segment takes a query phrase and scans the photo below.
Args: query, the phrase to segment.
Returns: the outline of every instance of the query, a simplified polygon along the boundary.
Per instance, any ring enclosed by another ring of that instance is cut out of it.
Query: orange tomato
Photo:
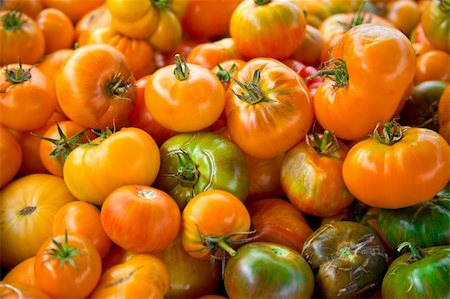
[[[301,62],[307,65],[316,66],[320,64],[321,59],[321,55],[325,42],[325,40],[320,31],[316,28],[310,25],[307,25],[305,38],[292,54],[290,57]]]
[[[73,47],[74,37],[74,26],[72,22],[66,14],[61,11],[57,9],[52,8],[48,8],[41,11],[36,17],[36,21],[38,26],[41,30],[44,36],[45,40],[45,54],[48,54],[60,49],[67,49]]]
[[[21,283],[38,288],[35,272],[34,273],[35,255],[26,259],[18,264],[7,273],[3,279],[3,282],[17,282]]]
[[[102,5],[106,0],[91,0],[87,1],[83,0],[40,0],[44,5],[46,7],[54,8],[59,10],[66,14],[71,20],[75,23],[82,18],[85,14]]]
[[[439,101],[438,108],[439,133],[450,145],[450,92],[450,88],[448,85],[447,87],[442,94]]]
[[[42,4],[41,0],[3,0],[2,5],[2,7],[0,7],[0,11],[7,10],[12,10],[16,9],[21,11],[30,17],[34,19],[37,15],[43,8],[43,4]]]
[[[414,80],[415,85],[425,81],[435,80],[450,81],[450,55],[444,51],[436,50],[432,50],[418,56],[416,66]]]
[[[0,188],[1,188],[11,181],[12,181],[15,176],[19,170],[22,162],[22,151],[21,147],[19,143],[7,128],[0,126],[0,163],[1,167],[0,176]]]
[[[187,58],[187,62],[199,65],[211,69],[215,67],[220,63],[226,60],[235,59],[242,59],[241,55],[238,51],[234,42],[232,38],[225,38],[220,40],[212,42],[207,43],[203,43],[198,45],[192,49]]]
[[[81,47],[75,50],[62,67],[56,78],[55,84],[58,101],[64,113],[72,120],[83,126],[96,129],[115,128],[120,128],[127,125],[129,115],[133,109],[136,95],[135,80],[128,62],[122,53],[112,46],[104,44],[93,44]]]
[[[212,71],[222,83],[222,84],[224,86],[225,92],[228,88],[232,78],[241,70],[246,63],[246,61],[239,59],[231,59],[223,61],[222,61],[212,68]]]
[[[110,27],[112,22],[110,13],[105,4],[86,13],[76,24],[75,29],[75,39],[80,46],[86,45],[89,38],[91,34],[95,29],[102,28]]]
[[[52,228],[52,235],[55,236],[63,234],[67,231],[69,233],[76,233],[81,234],[88,238],[97,249],[102,258],[107,255],[112,245],[112,241],[107,236],[102,226],[99,209],[93,205],[89,203],[81,201],[73,201],[61,207],[55,215],[54,218]]]
[[[148,40],[151,45],[157,50],[162,52],[166,52],[176,48],[181,40],[182,38],[182,28],[179,20],[175,14],[171,11],[167,9],[163,9],[159,11],[159,19],[158,24],[154,32]]]
[[[8,283],[4,282],[0,282],[0,297],[6,299],[51,299],[48,295],[41,290],[39,288],[22,283],[16,282],[12,282]]]
[[[418,5],[415,1],[407,0],[400,0],[398,1],[392,1],[387,4],[387,12],[385,18],[391,22],[394,26],[408,36],[420,21],[421,17],[421,13],[420,9]]]

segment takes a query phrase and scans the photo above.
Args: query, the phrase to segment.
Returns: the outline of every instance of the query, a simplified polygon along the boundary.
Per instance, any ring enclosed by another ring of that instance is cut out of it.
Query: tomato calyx
[[[6,13],[6,14],[1,17],[1,22],[3,23],[3,27],[8,31],[13,31],[13,32],[20,29],[27,21],[27,19],[23,17],[23,12],[19,10],[13,10]]]
[[[349,30],[352,28],[362,24],[369,23],[370,23],[372,18],[371,17],[369,14],[367,18],[366,19],[367,14],[366,7],[367,2],[368,1],[364,0],[361,4],[356,14],[355,15],[347,25],[347,30]]]
[[[24,70],[21,60],[20,56],[19,58],[19,66],[13,69],[8,69],[8,66],[5,66],[5,75],[8,81],[13,84],[20,84],[25,82],[31,79],[32,78],[31,71],[32,68],[27,69],[29,70]]]
[[[174,72],[173,72],[176,79],[180,81],[183,81],[189,78],[190,70],[187,64],[184,59],[183,60],[179,54],[177,54],[174,56],[175,62],[175,67]]]
[[[259,86],[260,78],[261,78],[260,69],[256,70],[253,76],[252,81],[244,83],[236,79],[232,78],[245,92],[241,92],[241,94],[238,94],[235,90],[231,90],[240,100],[248,102],[250,104],[256,104],[262,101],[267,101],[266,97],[262,91]]]
[[[320,68],[318,72],[314,74],[307,77],[306,80],[310,80],[316,77],[323,77],[331,79],[335,82],[333,87],[337,88],[341,88],[347,85],[349,80],[349,77],[346,65],[346,62],[342,59],[336,58],[332,58],[327,61],[322,63]]]
[[[334,133],[327,130],[326,129],[321,137],[315,132],[306,136],[305,141],[309,147],[313,148],[320,156],[324,156],[340,158],[339,151],[338,153],[339,148],[339,144],[337,139],[334,134]]]
[[[442,12],[447,14],[448,13],[450,12],[450,0],[440,0],[439,7],[439,8]]]
[[[412,255],[405,261],[409,264],[419,261],[423,259],[423,256],[421,255],[419,250],[414,244],[407,241],[405,241],[398,245],[397,250],[399,252],[400,252],[405,248],[409,249]]]
[[[254,3],[261,6],[262,5],[263,5],[267,4],[271,2],[271,0],[254,0]]]
[[[131,99],[124,97],[123,96],[123,95],[128,93],[129,90],[133,85],[132,81],[131,83],[131,78],[129,77],[125,79],[122,73],[117,73],[113,75],[113,76],[107,84],[107,89],[110,95],[113,96],[118,97],[121,99],[127,100],[131,102]]]
[[[403,136],[404,131],[400,124],[394,120],[393,119],[392,121],[385,123],[383,127],[381,135],[379,132],[379,128],[380,124],[377,124],[377,125],[372,135],[373,138],[379,142],[387,145],[391,145],[401,140]]]
[[[219,64],[217,65],[219,69],[215,74],[217,78],[221,81],[222,84],[228,83],[231,81],[232,77],[232,73],[234,70],[236,66],[236,65],[234,62],[231,67],[227,70],[223,69],[223,67]]]
[[[45,261],[48,262],[56,259],[57,260],[59,261],[60,267],[64,267],[65,263],[68,263],[76,269],[77,269],[77,265],[73,259],[73,257],[79,256],[81,255],[78,249],[79,248],[74,248],[69,246],[68,239],[68,234],[66,230],[65,235],[65,239],[64,244],[60,244],[62,243],[57,241],[52,237],[50,238],[52,243],[58,248],[51,248],[45,252],[51,256],[51,258]]]
[[[178,160],[179,165],[176,173],[162,173],[159,175],[166,177],[174,177],[178,180],[179,184],[185,187],[193,187],[197,182],[199,178],[200,174],[199,170],[198,170],[196,165],[190,156],[188,152],[182,149],[171,151],[166,154],[170,156],[172,155],[176,155]]]
[[[152,1],[154,5],[157,9],[165,9],[169,7],[172,2],[172,0],[152,0]]]
[[[31,214],[38,208],[35,206],[26,206],[26,207],[22,209],[17,213],[21,216],[26,216]]]

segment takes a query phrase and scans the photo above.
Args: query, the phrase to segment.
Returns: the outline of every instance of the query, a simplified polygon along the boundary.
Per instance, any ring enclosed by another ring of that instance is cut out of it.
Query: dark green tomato
[[[245,245],[239,248],[236,255],[230,258],[227,262],[224,274],[224,284],[227,294],[231,299],[238,298],[311,298],[314,288],[314,278],[313,273],[309,265],[299,253],[288,247],[274,243],[264,242],[253,242]]]
[[[402,125],[416,127],[422,127],[437,131],[439,130],[439,125],[437,113],[439,100],[448,83],[444,81],[425,81],[413,87],[407,100],[403,108],[400,113],[400,122]]]
[[[359,223],[348,221],[337,221],[337,222],[325,224],[312,233],[307,239],[304,244],[302,252],[302,256],[306,259],[316,273],[315,281],[317,296],[328,298],[346,298],[351,297],[353,298],[368,295],[373,291],[381,280],[385,271],[387,262],[387,256],[383,247],[375,234],[371,233],[367,227]]]
[[[428,298],[432,299],[443,298],[450,298],[450,246],[436,246],[419,250],[420,257],[410,252],[404,254],[393,261],[384,277],[382,284],[382,298],[412,298],[423,299]]]
[[[449,226],[450,220],[450,198],[438,197],[429,201],[406,208],[392,210],[390,209],[380,209],[378,213],[378,225],[384,238],[392,248],[396,248],[401,243],[407,241],[415,244],[420,247],[426,247],[444,245],[450,244],[450,230]]]
[[[229,140],[217,134],[209,132],[198,132],[194,133],[179,134],[170,138],[162,144],[160,148],[161,158],[161,164],[159,173],[153,185],[154,186],[169,193],[177,202],[181,210],[182,210],[190,199],[200,192],[213,189],[228,191],[244,202],[248,194],[249,186],[249,177],[244,155],[238,147]]]

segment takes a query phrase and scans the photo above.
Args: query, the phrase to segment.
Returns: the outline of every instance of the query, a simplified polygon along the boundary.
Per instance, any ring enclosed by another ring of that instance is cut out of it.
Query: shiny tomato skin
[[[432,0],[423,13],[422,12],[421,22],[425,35],[435,49],[446,51],[448,54],[450,50],[450,21],[448,17],[449,10],[448,5],[448,1]]]
[[[61,49],[69,49],[73,47],[74,39],[74,26],[72,22],[66,14],[61,11],[57,9],[51,8],[46,8],[40,12],[36,17],[36,21],[38,26],[41,30],[44,36],[45,40],[45,54],[49,54]]]
[[[13,268],[3,277],[2,282],[17,282],[32,286],[38,288],[36,277],[34,270],[34,266],[36,257],[32,256],[18,264]]]
[[[197,64],[205,67],[211,69],[215,67],[222,62],[227,60],[234,59],[243,59],[242,55],[238,51],[234,41],[230,38],[225,38],[214,42],[202,43],[194,47],[188,55],[187,60],[190,63]]]
[[[448,112],[450,109],[450,86],[449,84],[442,94],[439,101],[438,106],[438,111],[439,133],[450,145],[450,115]]]
[[[28,285],[28,284],[17,282],[0,282],[0,294],[1,298],[8,299],[51,299],[48,295],[37,287]]]
[[[2,188],[8,183],[12,181],[19,170],[21,166],[22,160],[22,150],[19,142],[15,138],[13,134],[6,128],[0,125],[0,164],[2,168],[0,174],[0,188]]]

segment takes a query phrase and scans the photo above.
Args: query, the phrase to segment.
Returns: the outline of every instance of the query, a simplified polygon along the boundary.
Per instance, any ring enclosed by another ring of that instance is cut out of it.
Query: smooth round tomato
[[[375,207],[393,209],[408,207],[429,200],[450,181],[450,148],[447,142],[437,133],[429,129],[401,127],[397,124],[391,122],[384,125],[382,133],[374,132],[373,136],[357,143],[350,149],[344,161],[342,171],[345,184],[351,193],[361,201],[370,206]]]
[[[39,288],[22,283],[18,282],[0,282],[0,294],[1,298],[8,299],[50,299],[50,296],[49,296],[41,290]]]
[[[36,257],[33,256],[26,259],[18,264],[13,268],[3,277],[2,282],[17,282],[21,283],[38,288],[36,277],[34,270],[34,266]]]
[[[155,179],[158,173],[160,165],[160,153],[157,145],[151,136],[141,129],[131,127],[129,128],[123,128],[119,131],[96,138],[90,143],[75,148],[68,156],[65,161],[63,169],[63,176],[67,186],[71,193],[80,200],[86,201],[100,206],[102,203],[111,192],[119,187],[132,184],[151,185]]]
[[[148,40],[152,47],[161,52],[167,52],[176,48],[180,42],[182,38],[182,27],[179,19],[175,13],[168,9],[160,9],[159,12],[158,24],[154,32]],[[186,1],[178,1],[182,2],[186,3]]]
[[[450,50],[450,21],[449,17],[450,7],[450,0],[432,0],[431,2],[422,13],[421,22],[425,35],[430,42],[433,46],[435,48],[439,50],[446,51],[448,54]]]
[[[87,13],[76,23],[75,28],[75,39],[77,43],[81,46],[86,45],[89,39],[91,34],[95,29],[100,28],[105,28],[110,27],[112,22],[110,13],[106,5],[102,5],[92,10]]]
[[[22,150],[20,144],[6,127],[0,126],[0,163],[1,167],[0,178],[0,188],[2,188],[8,183],[12,181],[19,170],[21,166],[22,160]]]
[[[293,3],[297,3],[301,9],[305,12],[306,21],[308,25],[315,26],[313,27],[318,28],[323,21],[331,15],[331,11],[327,0],[298,0]]]
[[[53,8],[46,8],[39,13],[36,17],[36,22],[38,26],[41,30],[44,36],[45,40],[45,55],[61,49],[68,49],[72,47],[74,42],[74,26],[72,22],[67,15],[60,10]]]
[[[235,42],[230,38],[225,38],[220,40],[212,42],[203,43],[196,46],[192,49],[187,58],[187,62],[190,63],[200,65],[205,67],[211,69],[215,67],[219,64],[227,60],[234,59],[242,59],[241,55],[238,51],[236,47]]]
[[[444,51],[436,50],[432,50],[418,56],[417,60],[415,73],[414,78],[414,83],[417,84],[427,81],[434,80],[450,81],[450,68],[448,67],[450,64],[450,55]]]
[[[302,42],[306,33],[306,21],[303,13],[293,1],[275,0],[243,0],[236,8],[233,13],[230,20],[230,36],[234,41],[239,52],[247,58],[266,57],[281,59],[289,57]]]
[[[290,57],[299,61],[307,65],[316,66],[320,65],[321,59],[321,55],[323,47],[324,47],[325,41],[320,31],[316,28],[310,25],[306,25],[306,34],[304,39],[295,50]]]
[[[439,134],[450,144],[450,116],[448,112],[450,109],[450,86],[449,84],[442,94],[439,101],[437,114],[438,113],[439,130]]]
[[[72,120],[86,127],[95,129],[120,128],[127,124],[129,115],[133,109],[136,95],[135,82],[129,63],[121,52],[112,46],[105,44],[94,44],[81,47],[75,50],[62,67],[56,78],[55,84],[58,101],[64,113]]]
[[[34,19],[37,15],[43,8],[43,5],[41,1],[29,0],[4,0],[2,3],[2,7],[0,7],[0,11],[5,10],[11,10],[16,9],[21,11],[25,14]]]
[[[386,5],[387,11],[384,17],[391,22],[394,26],[408,36],[420,21],[421,19],[421,13],[420,9],[418,5],[415,1],[407,0],[391,1]]]
[[[6,11],[0,11],[0,66],[16,63],[18,63],[18,56],[24,64],[33,64],[39,61],[44,54],[45,48],[45,39],[43,34],[34,20],[30,17],[17,10]]]
[[[314,276],[312,271],[305,259],[295,250],[286,246],[267,242],[253,242],[242,246],[238,249],[237,254],[229,259],[226,266],[224,276],[224,283],[227,294],[230,298],[311,298],[314,290]]]
[[[180,228],[180,220],[181,216],[180,211],[174,199],[166,193],[158,189],[152,187],[140,185],[126,185],[116,189],[109,194],[103,203],[101,211],[101,223],[107,235],[113,242],[126,250],[136,253],[150,253],[162,251],[171,243],[175,240]]]
[[[0,124],[12,129],[23,131],[28,131],[37,129],[43,126],[50,118],[56,107],[56,99],[52,91],[51,81],[39,70],[30,65],[14,64],[10,64],[5,67],[4,71],[0,72]]]
[[[75,23],[82,18],[85,14],[102,5],[106,0],[95,0],[83,1],[81,2],[77,0],[40,0],[44,5],[46,7],[54,8],[59,10],[66,14],[71,20]]]
[[[39,288],[55,298],[66,298],[70,297],[79,298],[85,298],[91,293],[99,281],[101,274],[101,258],[97,250],[88,238],[80,234],[67,233],[55,236],[43,242],[36,254],[35,264],[34,266],[36,278]]]
[[[188,64],[181,60],[180,56],[176,54],[175,59],[176,63],[159,69],[152,75],[145,89],[145,97],[146,105],[150,112],[158,123],[170,130],[178,132],[192,132],[202,130],[213,124],[220,116],[224,108],[225,103],[224,94],[224,90],[220,81],[209,69],[195,64]]]
[[[73,201],[60,208],[54,216],[52,228],[52,235],[55,236],[63,234],[67,231],[69,233],[76,233],[81,234],[88,238],[97,249],[102,258],[106,256],[111,247],[112,243],[106,234],[102,226],[99,209],[91,204],[81,201]]]
[[[0,257],[2,267],[9,269],[26,259],[35,255],[41,245],[51,234],[53,217],[62,206],[75,199],[66,186],[62,178],[47,174],[33,174],[15,180],[9,184],[0,191],[0,238],[0,249],[2,253]]]

